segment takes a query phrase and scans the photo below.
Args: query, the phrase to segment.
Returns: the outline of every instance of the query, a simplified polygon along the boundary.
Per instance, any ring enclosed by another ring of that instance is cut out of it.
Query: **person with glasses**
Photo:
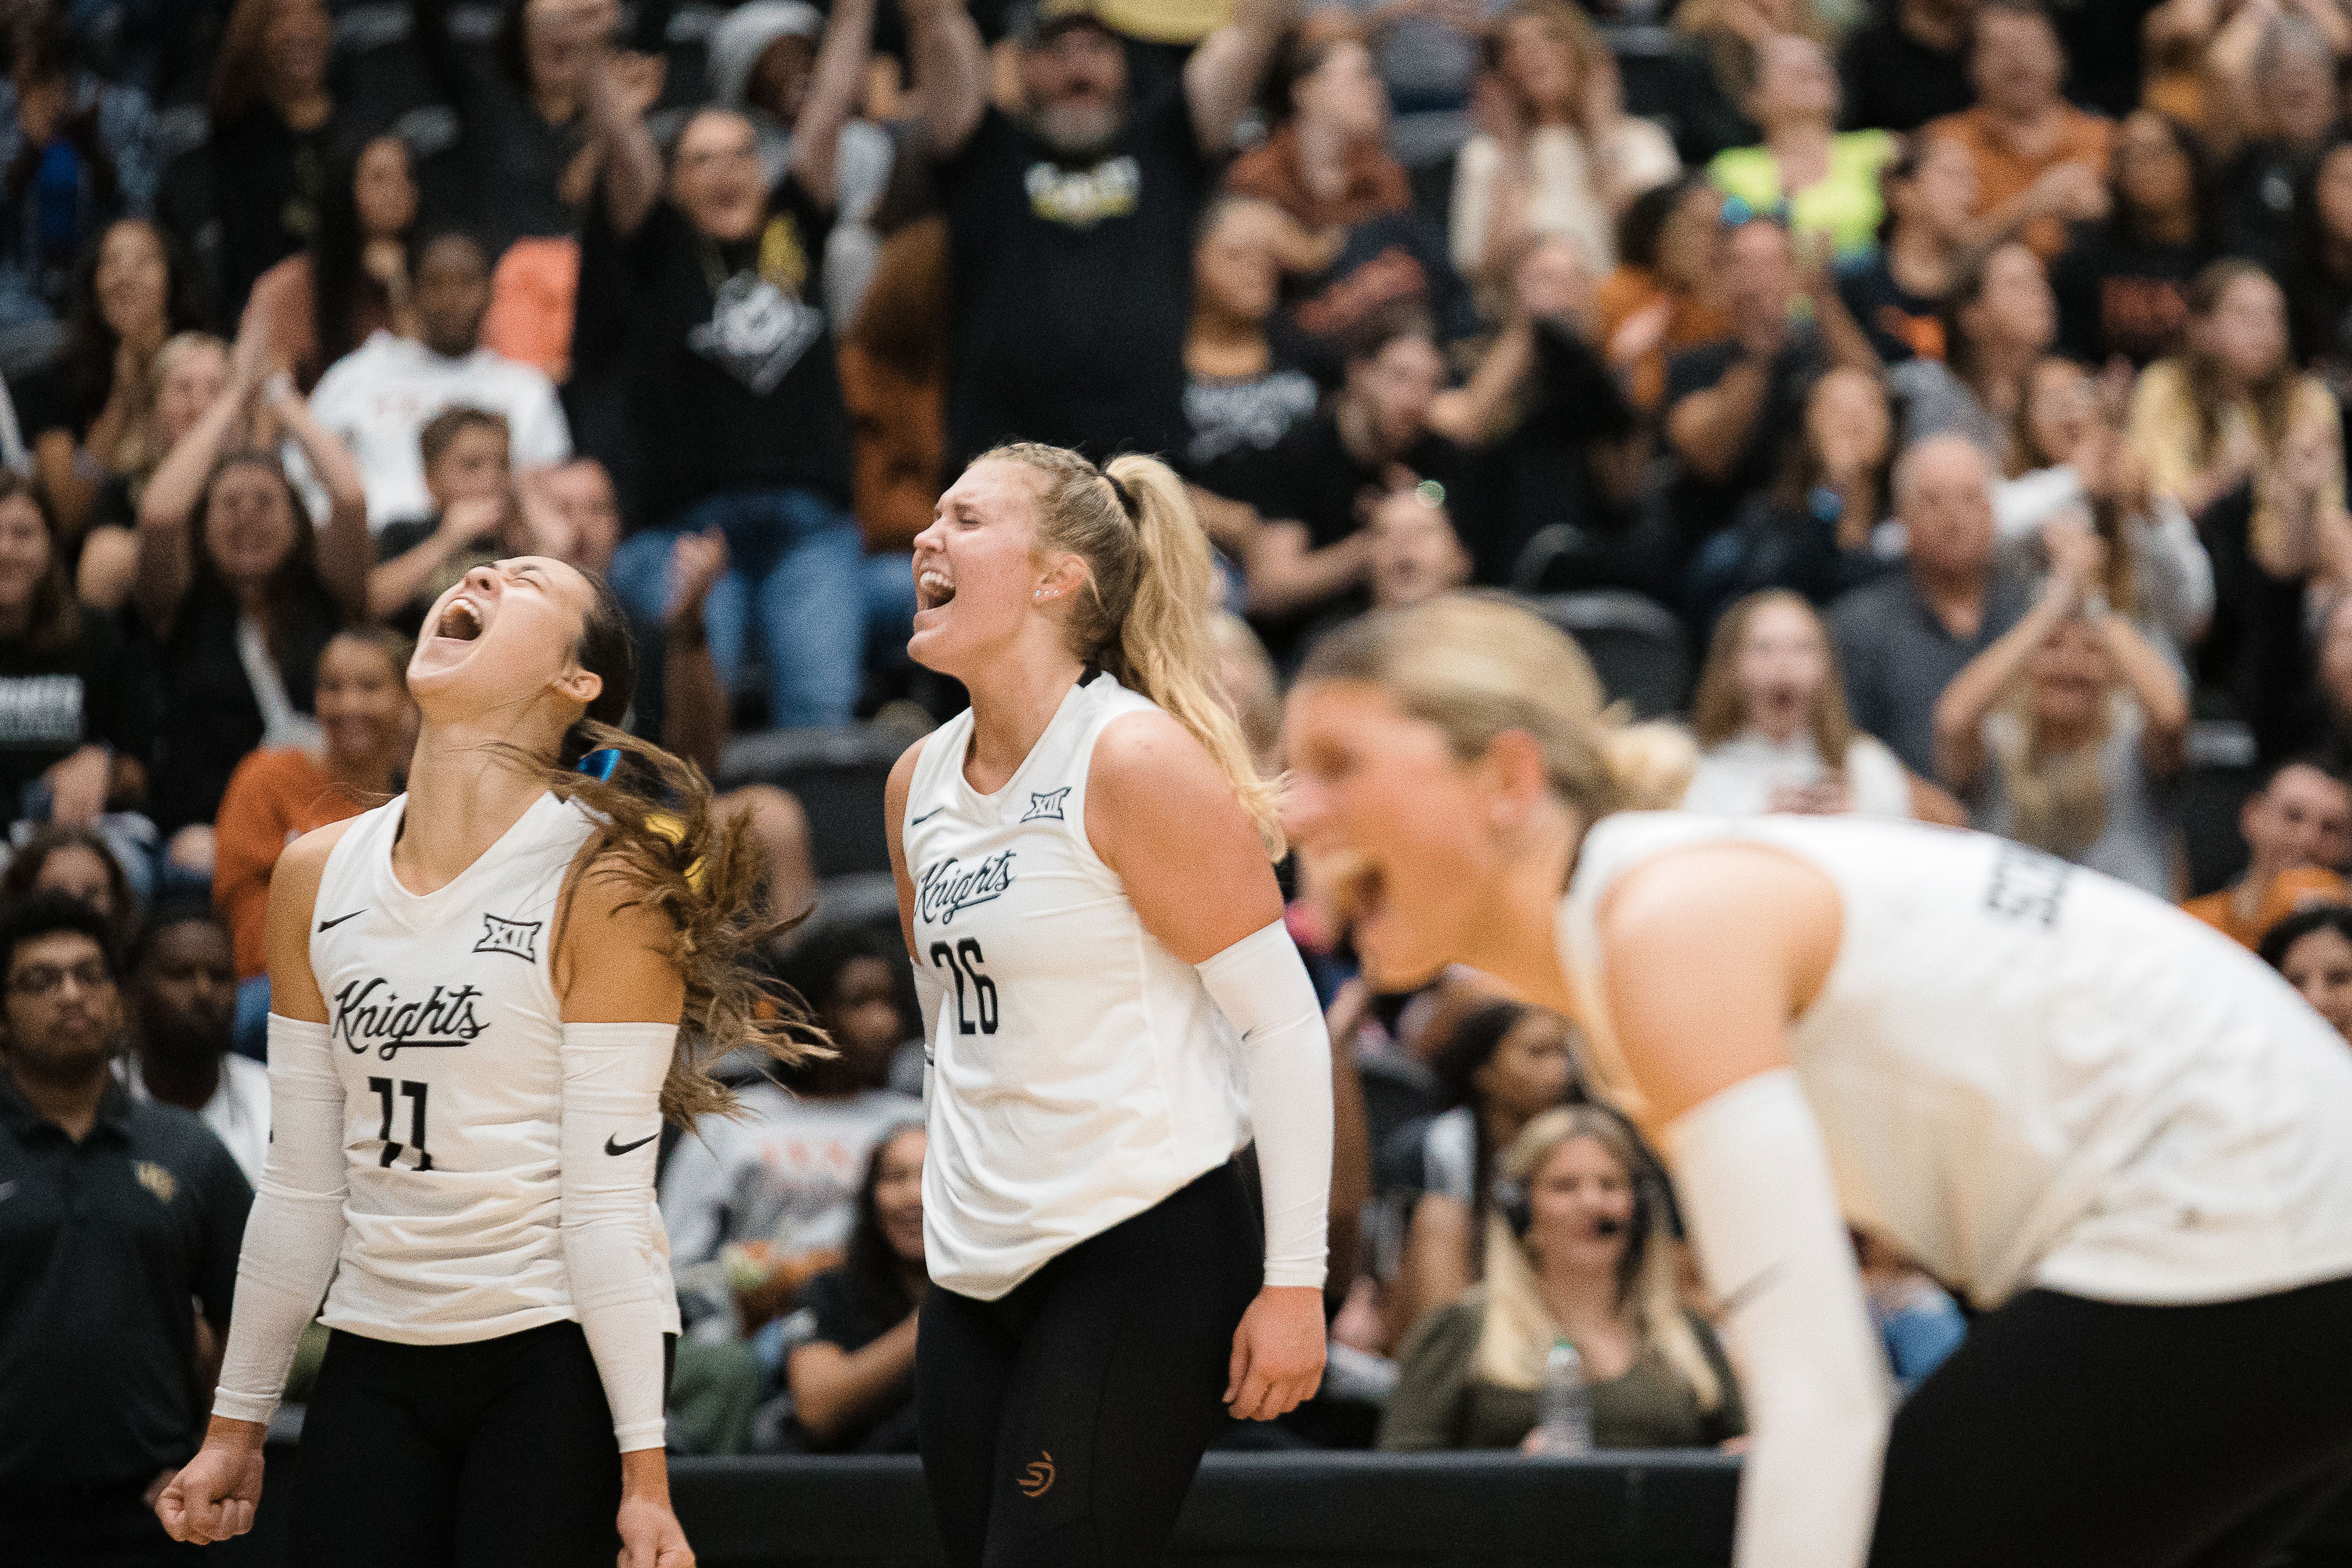
[[[89,904],[60,892],[40,892],[16,905],[0,922],[0,1364],[11,1369],[0,1382],[0,1560],[20,1568],[184,1563],[195,1550],[173,1544],[148,1506],[153,1495],[196,1448],[204,1420],[196,1336],[199,1317],[215,1336],[225,1332],[251,1191],[226,1147],[194,1112],[132,1094],[109,1068],[124,1026],[117,962],[108,921]]]

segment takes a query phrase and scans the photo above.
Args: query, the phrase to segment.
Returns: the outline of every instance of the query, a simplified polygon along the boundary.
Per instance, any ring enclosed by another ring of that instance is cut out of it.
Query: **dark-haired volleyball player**
[[[1313,1393],[1323,1367],[1325,1232],[1333,1138],[1329,1051],[1316,997],[1286,931],[1267,853],[1279,843],[1271,795],[1212,685],[1210,550],[1173,475],[1156,460],[1122,457],[1103,470],[1060,448],[1017,445],[984,455],[950,489],[914,549],[919,603],[912,657],[965,682],[972,706],[908,752],[891,774],[887,811],[904,927],[924,994],[930,1053],[924,1214],[930,1289],[919,1320],[918,1408],[925,1473],[951,1564],[1121,1568],[1157,1562],[1205,1445],[1225,1414],[1266,1420]],[[1263,1235],[1233,1162],[1254,1131],[1264,1192]]]
[[[1745,1382],[1754,1442],[1739,1492],[1738,1568],[2252,1568],[2352,1474],[2352,1054],[2255,956],[2202,923],[2133,889],[1991,837],[1843,818],[1622,814],[1628,757],[1588,664],[1561,634],[1508,604],[1460,595],[1352,623],[1318,646],[1290,698],[1288,819],[1314,873],[1342,894],[1369,970],[1391,987],[1466,961],[1579,1020],[1591,1082],[1643,1123],[1672,1158],[1685,1215]],[[1845,1220],[1895,1245],[1987,1310],[1962,1346],[1893,1415]]]
[[[163,1521],[183,1541],[218,1541],[249,1529],[262,1480],[261,1441],[301,1331],[324,1297],[331,1342],[308,1412],[292,1500],[290,1559],[307,1568],[543,1565],[686,1568],[692,1557],[669,1505],[664,1458],[665,1338],[677,1324],[653,1182],[660,1125],[726,1103],[701,1064],[746,1038],[789,1055],[775,1026],[751,1023],[751,983],[734,960],[759,932],[757,851],[709,818],[708,788],[674,759],[603,730],[627,709],[633,672],[626,632],[608,591],[562,563],[530,556],[475,569],[436,605],[407,675],[424,719],[404,797],[299,839],[278,864],[269,909],[273,1143],[243,1248],[226,1357],[205,1445],[159,1500]],[[677,798],[661,816],[644,795],[570,771],[593,743],[632,749]],[[710,1037],[690,1053],[678,1048],[678,1021],[688,1007]]]

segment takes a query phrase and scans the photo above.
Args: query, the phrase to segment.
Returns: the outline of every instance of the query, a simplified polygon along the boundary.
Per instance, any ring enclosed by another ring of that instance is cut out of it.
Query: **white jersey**
[[[1605,996],[1593,917],[1602,894],[1627,870],[1664,851],[1693,844],[1749,840],[1789,851],[1830,877],[1843,904],[1842,945],[1818,997],[1789,1032],[1791,1062],[1821,1128],[1848,1219],[1885,1237],[1987,1309],[2030,1285],[2118,1303],[2230,1300],[2352,1274],[2352,1051],[2281,979],[2235,942],[2153,897],[2039,853],[1987,836],[1860,820],[1771,817],[1730,821],[1667,813],[1608,817],[1590,834],[1559,922],[1562,954],[1584,997]]]
[[[968,710],[933,732],[918,760],[903,826],[906,860],[917,889],[913,927],[918,962],[929,965],[947,994],[931,1042],[924,1204],[927,1262],[931,1279],[965,1296],[994,1300],[1062,1251],[1147,1209],[1231,1157],[1250,1137],[1238,1039],[1195,972],[1145,930],[1116,874],[1096,855],[1084,826],[1087,779],[1096,741],[1112,720],[1155,707],[1106,673],[1071,690],[1027,757],[1000,790],[982,795],[963,775],[973,719]]]
[[[313,970],[328,1007],[331,1050],[343,1089],[348,1188],[344,1240],[321,1321],[366,1337],[412,1344],[468,1343],[576,1317],[559,1227],[562,1015],[552,979],[552,947],[566,871],[593,826],[583,809],[547,794],[455,881],[426,896],[399,883],[390,861],[406,796],[358,816],[331,851],[319,892],[310,948]],[[652,1213],[647,1268],[657,1274],[671,1332],[677,1318],[659,1214]]]

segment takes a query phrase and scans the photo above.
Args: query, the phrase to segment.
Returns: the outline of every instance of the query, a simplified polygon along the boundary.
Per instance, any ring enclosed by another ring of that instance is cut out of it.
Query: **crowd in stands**
[[[2344,412],[2352,391],[2352,0],[832,0],[329,4],[324,0],[6,0],[0,20],[0,892],[6,1016],[0,1135],[29,1147],[56,1131],[10,1084],[49,1068],[56,998],[91,991],[126,1047],[92,1113],[137,1146],[150,1099],[200,1113],[249,1181],[267,1130],[262,907],[282,847],[398,790],[414,726],[401,676],[427,605],[470,565],[520,552],[557,556],[610,583],[639,642],[636,729],[713,771],[737,731],[928,727],[961,697],[906,660],[909,542],[963,463],[1013,438],[1170,458],[1221,554],[1226,690],[1271,772],[1285,677],[1341,620],[1464,589],[1512,593],[1590,641],[1606,681],[1658,719],[1656,805],[1970,824],[2177,901],[2271,963],[2352,1034],[2352,551]],[[1310,895],[1292,921],[1330,1003],[1340,1082],[1330,1383],[1276,1441],[1515,1448],[1528,1436],[1551,1340],[1580,1346],[1603,1444],[1737,1444],[1738,1379],[1686,1294],[1671,1190],[1639,1138],[1581,1096],[1570,1027],[1459,973],[1414,996],[1370,995]],[[921,1258],[919,1022],[892,915],[816,877],[825,847],[806,804],[756,780],[729,795],[770,847],[772,900],[818,910],[772,957],[840,1047],[669,1151],[661,1190],[685,1310],[672,1442],[693,1451],[904,1449]],[[1962,1309],[1902,1259],[1856,1237],[1895,1368],[1916,1382],[1964,1331]],[[37,1449],[0,1438],[0,1489],[105,1479],[163,1452],[89,1430]],[[159,1343],[216,1336],[217,1236],[193,1226],[148,1302]],[[79,1354],[82,1324],[45,1325],[13,1290],[0,1306],[0,1356]],[[196,1426],[201,1402],[146,1386],[156,1358],[107,1356],[121,1403]],[[206,1168],[224,1225],[235,1171]]]

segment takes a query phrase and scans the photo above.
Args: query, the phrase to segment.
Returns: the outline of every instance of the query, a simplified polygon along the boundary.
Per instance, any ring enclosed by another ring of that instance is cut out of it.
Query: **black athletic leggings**
[[[917,1411],[924,1474],[951,1568],[1138,1568],[1158,1563],[1205,1447],[1226,1419],[1223,1404],[1234,1334],[1263,1277],[1258,1225],[1237,1171],[1231,1163],[1198,1179],[1152,1208],[1064,1252],[1003,1298],[987,1303],[933,1286],[919,1310]]]
[[[2242,1300],[2200,1306],[2123,1306],[2032,1289],[1977,1323],[1964,1344],[1897,1411],[1886,1458],[1870,1568],[2250,1568],[2294,1536],[2352,1474],[2352,1279]]]
[[[604,1387],[579,1324],[566,1321],[486,1341],[457,1345],[412,1346],[333,1331],[307,1410],[295,1474],[289,1561],[307,1568],[610,1568],[620,1547],[615,1522],[621,1490],[620,1458]]]

